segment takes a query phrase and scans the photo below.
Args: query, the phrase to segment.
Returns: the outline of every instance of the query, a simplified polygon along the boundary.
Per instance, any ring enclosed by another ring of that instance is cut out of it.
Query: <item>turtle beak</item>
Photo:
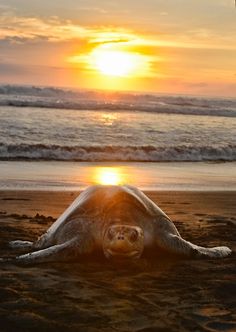
[[[114,258],[115,259],[138,259],[140,257],[140,253],[137,251],[130,251],[126,252],[122,251],[116,251],[109,249],[107,249],[105,253],[106,258],[110,259]]]

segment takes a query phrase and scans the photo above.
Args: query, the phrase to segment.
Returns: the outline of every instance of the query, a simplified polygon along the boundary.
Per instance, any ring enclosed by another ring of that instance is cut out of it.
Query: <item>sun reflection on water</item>
[[[102,121],[104,125],[108,126],[112,126],[113,124],[117,119],[117,115],[113,113],[103,113],[101,116],[101,121]]]

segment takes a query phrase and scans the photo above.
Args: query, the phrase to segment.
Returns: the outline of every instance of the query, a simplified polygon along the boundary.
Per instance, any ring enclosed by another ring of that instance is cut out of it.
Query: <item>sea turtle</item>
[[[24,247],[31,248],[32,252],[18,256],[12,261],[25,264],[36,263],[40,263],[52,261],[65,261],[74,260],[80,256],[98,252],[103,252],[106,258],[121,259],[136,259],[140,257],[146,249],[150,249],[154,254],[158,252],[165,252],[182,255],[188,257],[209,257],[216,258],[230,256],[231,250],[227,247],[222,247],[206,248],[195,245],[183,239],[180,235],[174,224],[164,212],[140,190],[133,186],[97,185],[89,187],[79,195],[71,205],[67,209],[36,242],[20,241],[13,241],[9,243],[13,247]]]

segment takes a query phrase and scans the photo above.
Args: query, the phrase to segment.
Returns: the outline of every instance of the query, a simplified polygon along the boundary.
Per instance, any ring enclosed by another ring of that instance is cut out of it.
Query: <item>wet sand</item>
[[[29,267],[1,265],[0,276],[0,332],[55,331],[83,331],[137,331],[141,332],[168,331],[236,331],[236,266],[235,253],[228,258],[217,260],[210,259],[198,260],[182,260],[174,258],[142,259],[137,263],[127,266],[116,266],[105,260],[65,264],[47,264]],[[236,251],[236,192],[148,192],[148,196],[152,199],[172,218],[181,234],[185,239],[203,246],[226,245]],[[79,193],[72,192],[39,192],[5,191],[0,193],[0,256],[13,256],[20,251],[8,249],[7,242],[16,239],[34,240],[46,230]]]

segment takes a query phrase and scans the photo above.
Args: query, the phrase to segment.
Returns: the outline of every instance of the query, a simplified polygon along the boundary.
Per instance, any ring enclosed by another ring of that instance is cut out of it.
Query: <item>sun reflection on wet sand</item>
[[[94,170],[93,178],[93,182],[96,184],[111,185],[120,185],[125,183],[125,177],[120,168],[116,167],[96,167]]]

